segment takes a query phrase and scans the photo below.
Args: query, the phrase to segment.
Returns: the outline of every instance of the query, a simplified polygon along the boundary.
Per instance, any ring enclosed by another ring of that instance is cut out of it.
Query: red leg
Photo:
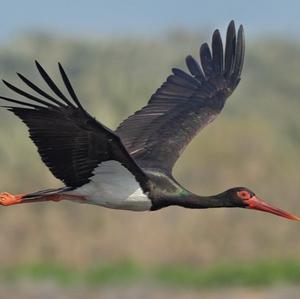
[[[43,200],[48,200],[57,202],[63,200],[79,201],[83,201],[86,199],[82,196],[76,195],[72,195],[61,193],[59,193],[57,194],[45,195],[47,196],[43,197],[45,199]]]
[[[35,198],[26,198],[26,194],[22,194],[14,195],[7,192],[3,192],[1,193],[0,194],[0,205],[7,206],[23,203],[31,203],[38,202],[51,201],[58,202],[62,200],[83,201],[85,200],[85,198],[81,196],[65,194],[62,193],[47,195]]]

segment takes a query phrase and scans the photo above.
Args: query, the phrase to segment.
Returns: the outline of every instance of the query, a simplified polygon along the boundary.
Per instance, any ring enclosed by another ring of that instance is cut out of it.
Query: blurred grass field
[[[31,264],[2,268],[0,274],[0,298],[55,298],[62,299],[69,298],[78,299],[85,298],[118,299],[140,298],[169,299],[217,298],[278,299],[296,299],[299,293],[300,271],[300,260],[270,261],[266,260],[243,264],[221,264],[201,269],[185,265],[164,265],[148,268],[129,261],[103,265],[95,265],[89,269],[81,269],[51,264]]]
[[[37,283],[50,281],[60,286],[71,288],[74,286],[87,286],[91,287],[108,286],[121,286],[132,287],[138,285],[145,285],[176,288],[183,289],[202,289],[240,287],[269,287],[277,284],[294,285],[300,285],[300,260],[294,260],[269,261],[268,260],[241,264],[231,264],[225,263],[207,267],[199,268],[194,266],[180,265],[163,265],[151,267],[146,267],[131,261],[125,261],[117,263],[111,263],[100,265],[95,265],[87,269],[81,269],[52,264],[39,263],[35,264],[21,265],[2,268],[0,274],[1,281],[7,285],[11,284],[13,285],[29,279]]]
[[[170,288],[181,287],[186,289],[235,287],[265,287],[286,284],[300,285],[300,243],[299,224],[260,213],[237,209],[216,209],[196,211],[173,208],[151,213],[136,213],[110,210],[98,207],[71,203],[45,203],[39,204],[0,208],[1,227],[0,242],[0,284],[16,284],[24,280],[42,281],[48,279],[66,288],[73,284],[109,286],[126,284],[133,285],[146,283]],[[240,85],[228,102],[221,116],[195,139],[182,156],[175,169],[175,177],[192,191],[204,195],[218,193],[233,186],[247,186],[256,191],[259,197],[296,214],[300,214],[299,196],[300,192],[300,117],[300,45],[292,41],[279,38],[247,40],[246,61]],[[145,104],[152,94],[166,78],[172,66],[184,67],[184,57],[191,53],[197,58],[200,43],[208,40],[204,34],[177,30],[157,39],[120,38],[95,40],[52,36],[48,34],[29,34],[15,39],[0,47],[0,75],[11,83],[19,84],[15,72],[20,72],[47,89],[34,68],[34,59],[39,60],[60,83],[56,62],[60,61],[65,68],[83,105],[104,124],[113,128],[123,119]],[[60,185],[42,163],[21,122],[7,112],[1,110],[0,123],[0,190],[17,193],[26,192]],[[0,92],[5,95],[9,95],[3,86]]]

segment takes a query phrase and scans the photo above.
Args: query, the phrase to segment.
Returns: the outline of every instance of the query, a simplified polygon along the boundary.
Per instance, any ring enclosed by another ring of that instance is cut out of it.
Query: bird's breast
[[[103,206],[108,208],[117,209],[137,211],[146,211],[151,209],[153,203],[143,191],[132,173],[127,170],[122,164],[116,161],[109,161],[101,163],[94,171],[93,175],[88,183],[70,192],[73,194],[82,196],[87,200],[84,202],[88,203]]]

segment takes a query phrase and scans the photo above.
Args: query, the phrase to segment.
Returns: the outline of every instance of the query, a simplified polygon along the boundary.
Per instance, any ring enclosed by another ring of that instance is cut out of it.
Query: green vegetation
[[[206,267],[201,269],[184,265],[175,265],[160,266],[152,268],[146,268],[129,261],[107,265],[99,265],[86,270],[81,270],[50,264],[39,264],[5,268],[0,270],[0,282],[15,284],[25,279],[30,279],[34,281],[39,281],[50,280],[58,284],[66,287],[75,283],[81,285],[95,286],[104,285],[133,285],[142,283],[183,288],[210,288],[240,286],[254,287],[269,286],[279,283],[292,284],[300,284],[300,260],[288,260],[284,261],[262,261],[249,264],[224,264],[212,267]]]
[[[216,266],[201,270],[195,268],[191,269],[187,267],[170,266],[159,270],[157,278],[161,279],[161,281],[169,284],[190,287],[211,287],[242,286],[264,286],[264,287],[278,283],[294,283],[296,284],[300,282],[300,261],[283,261],[266,261],[242,264],[221,264]]]

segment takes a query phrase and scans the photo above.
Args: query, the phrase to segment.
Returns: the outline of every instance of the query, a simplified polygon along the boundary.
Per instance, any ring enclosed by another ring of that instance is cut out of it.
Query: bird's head
[[[293,220],[300,220],[300,218],[285,211],[281,209],[274,207],[257,197],[254,192],[244,187],[237,187],[227,190],[226,193],[225,191],[227,200],[232,204],[232,206],[240,207],[244,208],[257,210],[270,213]]]

